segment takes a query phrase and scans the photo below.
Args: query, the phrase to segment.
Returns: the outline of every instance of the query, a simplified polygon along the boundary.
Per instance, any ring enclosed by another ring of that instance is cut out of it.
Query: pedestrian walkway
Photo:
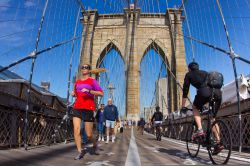
[[[110,166],[118,166],[131,165],[135,166],[140,165],[144,166],[159,165],[203,165],[212,164],[209,159],[208,155],[206,151],[201,151],[198,157],[194,159],[190,158],[187,153],[185,143],[181,141],[165,138],[160,141],[156,141],[154,136],[150,134],[141,135],[134,129],[126,129],[123,134],[119,133],[117,135],[115,143],[104,144],[106,142],[100,142],[100,155],[92,155],[91,153],[87,153],[82,160],[77,161],[73,160],[76,153],[76,148],[73,142],[66,144],[61,144],[50,146],[42,146],[38,148],[34,148],[27,151],[20,149],[4,150],[0,151],[0,165],[6,166],[7,165],[12,166],[16,165],[21,166],[33,165],[40,166],[76,166],[80,165],[93,166],[99,166],[103,165]],[[234,153],[229,161],[229,165],[249,164],[250,160],[244,157],[244,159],[240,156]],[[87,147],[87,152],[91,152],[91,145]]]

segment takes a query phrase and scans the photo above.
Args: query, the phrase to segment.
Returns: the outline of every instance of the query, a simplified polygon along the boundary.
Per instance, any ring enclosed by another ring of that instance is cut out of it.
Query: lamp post
[[[111,82],[107,88],[109,91],[109,99],[110,97],[113,101],[113,94],[115,87],[114,88]]]

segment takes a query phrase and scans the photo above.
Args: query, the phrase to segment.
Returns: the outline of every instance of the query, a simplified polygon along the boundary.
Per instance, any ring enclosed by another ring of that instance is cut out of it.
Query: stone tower
[[[187,67],[186,63],[184,43],[182,29],[182,23],[184,18],[181,15],[182,11],[178,9],[168,9],[166,13],[151,14],[149,13],[145,14],[141,13],[140,9],[129,9],[124,9],[124,13],[120,14],[98,14],[98,10],[93,10],[87,11],[82,19],[82,23],[84,26],[82,37],[80,65],[87,63],[91,64],[92,68],[98,67],[109,50],[114,49],[118,51],[124,61],[126,67],[125,71],[127,80],[126,85],[126,113],[127,119],[132,119],[137,120],[140,115],[140,63],[149,48],[153,48],[163,58],[165,63],[174,75],[173,77],[168,70],[168,74],[169,106],[171,111],[177,110],[179,106],[181,94],[177,95],[177,85],[174,76],[182,86]],[[77,77],[81,77],[79,73]]]

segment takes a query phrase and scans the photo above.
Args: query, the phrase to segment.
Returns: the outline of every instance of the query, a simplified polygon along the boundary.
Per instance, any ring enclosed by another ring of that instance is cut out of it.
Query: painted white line
[[[125,166],[141,166],[141,163],[137,147],[133,131],[133,126],[131,130],[131,135],[129,147],[127,156],[125,164]]]
[[[93,161],[95,162],[91,162],[85,163],[89,166],[103,166],[101,165],[110,166],[115,166],[111,164],[108,163],[111,161]]]
[[[159,153],[159,151],[157,149],[160,147],[148,147],[148,146],[144,148],[151,150],[152,152]]]
[[[231,155],[230,158],[231,159],[239,160],[240,161],[249,162],[250,164],[250,159],[243,158]]]
[[[177,141],[173,139],[162,137],[162,139],[173,143],[181,145],[186,147],[186,143],[185,143],[182,141]],[[250,162],[250,159],[248,159],[236,156],[231,154],[230,159],[233,159],[246,162]],[[200,150],[200,151],[205,152],[207,152],[207,150],[201,147]],[[146,132],[143,132],[149,135],[153,136],[153,135]],[[222,155],[223,157],[223,154]]]
[[[232,156],[231,154],[230,159],[233,159],[246,162],[250,162],[250,159],[248,159],[240,157],[233,155]],[[164,140],[172,142],[186,147],[186,143],[184,143],[172,140],[167,138],[163,138]],[[201,147],[200,150],[200,151],[208,153],[207,152],[207,150],[206,149]],[[221,157],[225,157],[227,155],[223,153],[219,155],[223,156]]]
[[[116,153],[110,152],[105,154],[109,155],[108,156],[114,155]]]
[[[186,165],[196,165],[196,162],[191,159],[192,158],[187,158],[184,162],[183,164]]]

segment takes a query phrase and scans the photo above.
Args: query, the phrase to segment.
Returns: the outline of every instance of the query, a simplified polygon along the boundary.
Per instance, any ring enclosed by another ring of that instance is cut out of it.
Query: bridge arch
[[[152,41],[152,42],[148,44],[141,57],[140,58],[140,65],[142,61],[145,56],[150,49],[152,49],[156,51],[160,56],[163,60],[166,66],[167,64],[169,67],[169,56],[167,56],[168,54],[167,49],[163,49],[161,48],[163,47],[159,46],[159,42],[155,41]]]
[[[96,68],[99,68],[102,62],[105,57],[112,49],[116,50],[121,57],[124,63],[125,63],[124,57],[123,57],[121,52],[119,48],[118,48],[114,42],[110,41],[102,50],[100,54],[99,53],[99,57],[97,61],[96,62]]]
[[[166,70],[167,75],[166,76],[166,84],[167,88],[162,92],[159,91],[158,93],[162,94],[164,99],[164,103],[162,100],[162,96],[161,99],[158,98],[160,96],[157,96],[158,99],[158,103],[157,104],[161,107],[162,113],[163,111],[164,116],[168,115],[170,112],[171,105],[168,99],[169,97],[170,99],[171,92],[173,87],[172,86],[170,76],[171,78],[171,75],[168,69],[169,68],[169,59],[168,52],[167,48],[162,49],[163,44],[156,40],[151,40],[146,46],[146,47],[140,59],[140,66],[139,64],[140,70],[140,81],[141,83],[143,78],[142,69],[143,64],[142,63],[146,55],[147,57],[148,55],[148,54],[151,50],[155,50],[153,51],[157,54],[153,54],[153,56],[158,56],[162,59],[163,63],[162,65],[164,65]],[[155,81],[153,77],[153,81]],[[142,92],[140,93],[144,93],[146,92]],[[161,66],[158,67],[161,68]],[[162,101],[159,101],[160,99]],[[163,88],[162,86],[161,89]],[[156,67],[155,65],[154,67]],[[166,95],[165,93],[166,91]],[[142,102],[141,100],[140,102]],[[159,46],[160,45],[162,46]]]

